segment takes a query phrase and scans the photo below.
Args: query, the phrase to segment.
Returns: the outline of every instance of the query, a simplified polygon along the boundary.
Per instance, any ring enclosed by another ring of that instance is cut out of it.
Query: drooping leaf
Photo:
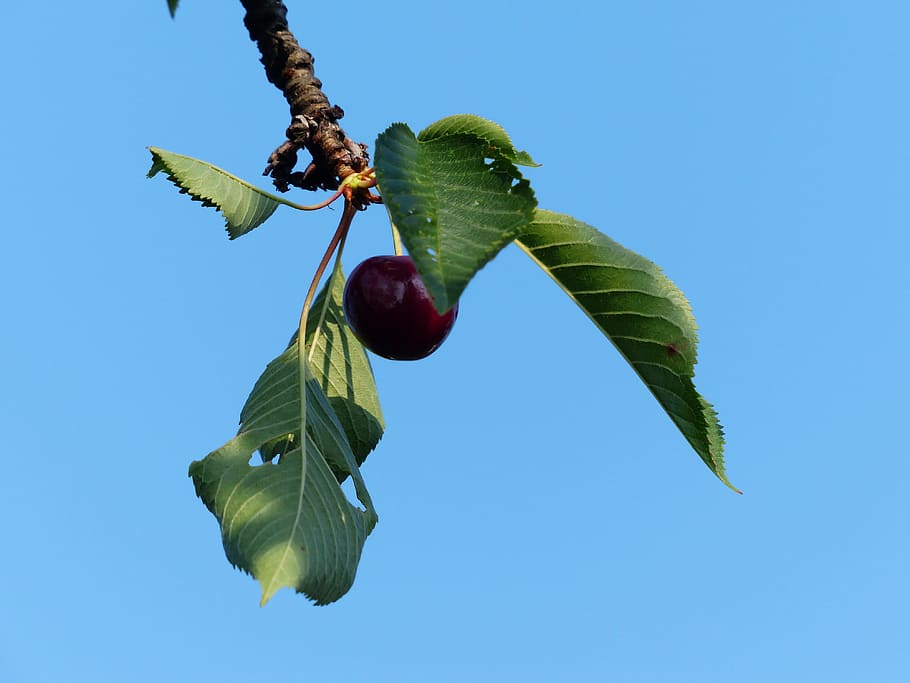
[[[165,172],[168,179],[178,187],[181,192],[208,207],[214,207],[223,214],[230,239],[234,239],[249,232],[267,220],[280,204],[300,208],[295,204],[260,189],[207,162],[154,147],[148,147],[154,161],[147,175],[151,178],[161,171]]]
[[[339,599],[352,585],[364,542],[378,519],[344,431],[317,381],[309,376],[305,386],[307,422],[305,451],[297,447],[282,455],[279,462],[250,466],[251,455],[263,444],[299,429],[300,409],[297,344],[292,345],[269,365],[256,384],[244,408],[240,430],[236,437],[189,468],[198,495],[219,521],[226,555],[233,565],[253,575],[261,584],[263,605],[282,587],[291,587],[322,605]],[[346,500],[333,471],[342,471],[351,475],[362,509]]]
[[[444,313],[453,306],[474,274],[515,238],[532,217],[536,201],[529,185],[512,162],[485,139],[469,133],[446,134],[431,127],[428,139],[418,139],[406,125],[398,123],[391,126],[377,138],[375,163],[378,185],[391,218],[432,297],[437,310]]]
[[[499,124],[475,115],[467,114],[460,114],[444,118],[430,125],[420,132],[418,139],[422,142],[426,142],[456,135],[470,135],[481,139],[489,145],[488,156],[500,156],[515,164],[532,167],[539,167],[527,152],[516,150],[510,138],[506,132]]]
[[[345,321],[342,305],[345,277],[339,265],[336,272],[314,302],[307,326],[307,348],[313,348],[309,363],[314,377],[325,393],[347,436],[359,466],[378,443],[385,427],[373,373],[366,351]]]
[[[714,408],[697,392],[693,382],[697,342],[697,330],[690,306],[683,294],[654,263],[620,245],[592,227],[566,215],[538,210],[533,221],[525,227],[516,242],[575,302],[616,347],[644,382],[697,453],[720,480],[734,490],[725,473],[723,454],[723,433]]]
[[[338,263],[334,272],[313,303],[307,326],[307,348],[311,349],[310,368],[314,378],[327,396],[330,405],[345,432],[358,465],[362,463],[379,442],[384,430],[384,422],[371,366],[365,350],[345,322],[342,303],[345,278]],[[293,448],[300,432],[296,429],[294,433],[265,444],[260,450],[263,460],[270,460]],[[336,470],[335,475],[342,481],[347,475],[346,471]],[[297,344],[295,332],[289,344]]]
[[[174,17],[180,0],[169,0],[167,1],[169,11],[172,18]]]

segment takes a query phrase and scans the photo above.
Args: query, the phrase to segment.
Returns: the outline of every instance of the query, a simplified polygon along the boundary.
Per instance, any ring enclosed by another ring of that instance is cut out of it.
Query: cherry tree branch
[[[369,161],[366,145],[352,141],[337,122],[345,115],[340,107],[332,105],[322,91],[322,83],[314,74],[314,57],[299,44],[287,24],[287,7],[279,0],[240,0],[246,12],[244,23],[252,39],[258,46],[268,80],[281,90],[290,106],[292,121],[286,132],[287,139],[270,156],[264,175],[272,176],[275,187],[283,193],[293,186],[308,190],[322,189],[335,190],[345,177],[368,169]],[[304,171],[294,171],[298,152],[304,148],[313,158]],[[366,202],[354,197],[353,203],[362,209]]]

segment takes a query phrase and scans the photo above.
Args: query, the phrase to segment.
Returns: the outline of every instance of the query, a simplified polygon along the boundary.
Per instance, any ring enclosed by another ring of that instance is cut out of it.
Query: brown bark
[[[287,24],[287,9],[283,2],[276,0],[240,0],[246,11],[244,23],[260,51],[268,80],[281,90],[290,106],[292,121],[286,132],[287,139],[270,156],[264,175],[270,175],[276,188],[285,193],[292,185],[306,190],[324,189],[335,190],[345,177],[369,167],[369,156],[364,145],[349,139],[337,121],[344,116],[341,107],[331,105],[322,90],[322,82],[315,76],[313,56],[300,46]],[[313,160],[304,171],[294,171],[299,149],[307,149]]]

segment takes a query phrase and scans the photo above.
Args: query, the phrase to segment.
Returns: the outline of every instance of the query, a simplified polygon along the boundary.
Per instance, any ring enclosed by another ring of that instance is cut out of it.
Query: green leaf
[[[500,156],[518,165],[533,167],[540,167],[527,152],[516,150],[506,131],[499,124],[475,115],[462,114],[447,117],[436,122],[427,127],[419,134],[418,138],[422,143],[450,136],[467,134],[482,139],[489,147],[489,156]]]
[[[178,6],[179,0],[169,0],[167,1],[169,11],[172,18],[174,17]]]
[[[347,437],[358,465],[362,463],[379,442],[384,430],[384,422],[371,366],[365,350],[345,322],[342,301],[345,279],[339,263],[323,289],[313,303],[307,326],[306,348],[311,349],[310,370],[324,392]],[[270,460],[293,448],[299,436],[299,429],[265,445],[260,450],[263,460]],[[335,473],[341,482],[348,474],[339,469]],[[289,344],[296,344],[296,331]]]
[[[532,217],[536,201],[529,185],[509,159],[498,153],[485,138],[469,133],[448,134],[430,127],[427,139],[418,139],[404,123],[391,125],[376,141],[375,166],[378,183],[387,210],[439,311],[447,311],[454,305],[474,274],[515,238]]]
[[[312,350],[309,362],[314,377],[325,393],[332,408],[347,436],[359,466],[379,442],[385,426],[373,373],[366,351],[345,321],[342,305],[345,278],[339,262],[333,275],[313,304],[307,327],[307,348]]]
[[[165,172],[168,179],[178,187],[181,192],[208,207],[214,207],[223,214],[230,239],[234,239],[249,232],[267,220],[281,203],[299,209],[296,204],[259,189],[215,166],[203,161],[154,147],[148,147],[154,161],[147,175],[151,178],[161,171]]]
[[[655,264],[618,244],[592,227],[565,215],[538,210],[533,221],[524,230],[516,242],[574,301],[615,346],[638,374],[700,457],[722,482],[737,491],[726,477],[723,456],[723,433],[714,408],[696,391],[693,381],[697,342],[696,325],[688,302],[682,293]]]
[[[306,383],[307,435],[304,452],[298,447],[282,455],[277,464],[250,465],[251,455],[264,444],[299,429],[300,405],[296,343],[292,345],[268,366],[256,384],[244,408],[239,435],[189,468],[197,493],[220,523],[226,556],[233,565],[253,575],[261,584],[263,605],[282,587],[291,587],[321,605],[340,599],[352,585],[364,543],[378,519],[344,430],[317,381],[309,376]],[[346,500],[333,471],[350,473],[362,509]]]

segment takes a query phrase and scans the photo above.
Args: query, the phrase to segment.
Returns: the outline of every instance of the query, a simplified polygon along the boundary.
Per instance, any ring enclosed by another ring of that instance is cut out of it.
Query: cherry
[[[376,354],[392,360],[416,360],[426,357],[437,349],[448,335],[457,317],[458,307],[457,302],[447,313],[439,314],[434,307],[433,301],[409,256],[374,256],[360,263],[350,274],[343,293],[343,309],[348,324],[361,343]]]

